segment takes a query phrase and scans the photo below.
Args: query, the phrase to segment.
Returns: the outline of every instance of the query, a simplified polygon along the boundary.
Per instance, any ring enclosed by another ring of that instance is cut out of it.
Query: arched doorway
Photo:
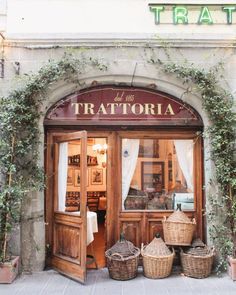
[[[181,203],[187,215],[197,220],[197,236],[203,239],[203,170],[201,133],[203,125],[200,115],[191,107],[182,101],[163,93],[148,89],[128,87],[104,86],[84,90],[65,97],[53,106],[48,112],[44,120],[47,146],[46,161],[46,172],[48,176],[48,188],[46,194],[46,217],[47,225],[46,238],[51,250],[47,262],[66,274],[84,282],[86,274],[86,253],[91,250],[87,247],[89,232],[89,212],[95,212],[97,220],[101,226],[97,236],[103,242],[97,244],[92,231],[92,243],[95,257],[104,257],[104,250],[114,244],[121,232],[138,247],[143,243],[148,243],[158,231],[162,233],[162,218],[172,213],[177,203]],[[100,266],[106,265],[104,259]]]

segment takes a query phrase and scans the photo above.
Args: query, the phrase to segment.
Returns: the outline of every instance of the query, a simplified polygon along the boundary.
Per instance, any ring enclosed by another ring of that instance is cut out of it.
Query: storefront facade
[[[87,135],[87,145],[84,149],[87,160],[87,174],[84,187],[88,208],[98,214],[100,226],[98,233],[104,241],[106,248],[112,247],[122,231],[126,238],[136,245],[146,244],[150,242],[158,231],[162,234],[162,221],[164,216],[168,217],[176,208],[178,203],[182,203],[182,208],[186,210],[189,217],[197,219],[197,236],[203,239],[204,233],[202,182],[202,140],[200,135],[203,127],[201,118],[191,107],[177,99],[157,91],[134,87],[102,86],[80,91],[61,100],[49,110],[45,120],[47,139],[47,175],[54,175],[53,179],[49,178],[46,202],[47,244],[52,245],[52,264],[63,272],[66,256],[73,257],[75,261],[81,258],[82,250],[74,253],[75,243],[84,240],[78,237],[83,235],[81,229],[75,229],[75,213],[83,204],[82,178],[85,170],[82,166],[83,148],[80,137],[80,132]],[[96,248],[95,256],[104,256],[104,249]],[[67,171],[69,182],[61,175],[61,171]],[[59,151],[52,152],[55,144]],[[100,262],[99,266],[104,267],[106,262]],[[103,150],[93,150],[99,145]],[[70,242],[62,242],[67,236]],[[99,218],[102,213],[106,219]],[[68,273],[70,267],[68,259]],[[184,158],[187,153],[189,158]],[[67,193],[60,194],[63,190]],[[63,266],[60,259],[64,262]]]
[[[189,217],[197,219],[196,235],[209,243],[207,223],[204,216],[207,205],[207,195],[214,192],[214,188],[208,184],[214,173],[213,164],[208,160],[210,144],[207,138],[202,137],[202,133],[210,123],[207,115],[203,108],[200,93],[194,85],[184,84],[174,75],[165,73],[153,60],[163,62],[173,61],[181,64],[186,60],[206,70],[215,65],[223,59],[225,63],[224,79],[222,86],[228,87],[234,96],[236,74],[233,67],[236,61],[233,39],[235,24],[234,7],[216,3],[214,7],[203,5],[187,6],[182,3],[176,11],[174,3],[158,6],[150,6],[148,1],[142,1],[122,7],[114,5],[123,16],[122,24],[109,10],[98,8],[101,16],[111,23],[111,28],[104,28],[92,10],[93,19],[83,19],[83,30],[79,19],[77,32],[72,25],[68,27],[74,35],[64,32],[59,23],[60,6],[54,22],[59,26],[48,29],[55,32],[46,36],[43,23],[40,35],[36,35],[37,25],[27,29],[29,13],[21,9],[24,24],[18,23],[18,33],[16,29],[18,19],[14,22],[10,4],[8,12],[9,22],[2,45],[5,59],[4,76],[0,82],[2,86],[2,94],[7,94],[13,86],[14,77],[36,71],[50,59],[59,60],[66,51],[83,60],[95,59],[99,65],[93,66],[83,63],[80,76],[55,81],[46,92],[39,126],[42,132],[41,161],[45,168],[47,179],[47,187],[45,195],[40,192],[29,195],[24,204],[24,217],[14,243],[13,251],[21,253],[22,265],[25,270],[40,270],[46,265],[52,265],[63,272],[82,280],[86,266],[86,206],[102,215],[105,249],[113,245],[123,230],[126,237],[138,246],[151,240],[156,232],[162,232],[161,220],[172,213],[178,202],[182,203],[182,207]],[[67,152],[61,156],[62,143],[67,143]],[[58,166],[63,156],[67,166]],[[82,216],[78,217],[72,212],[81,210]],[[78,269],[71,271],[74,265],[78,265],[76,259],[80,261]],[[61,242],[68,235],[67,243]],[[66,176],[58,175],[66,170]],[[65,33],[58,37],[59,30]],[[59,194],[64,190],[64,199]],[[104,202],[99,210],[99,201]],[[181,157],[190,153],[189,158]],[[75,244],[81,247],[75,250]]]

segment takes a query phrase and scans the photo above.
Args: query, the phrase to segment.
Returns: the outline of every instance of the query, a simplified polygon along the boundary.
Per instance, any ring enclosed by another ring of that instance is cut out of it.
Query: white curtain
[[[193,141],[191,140],[174,140],[174,143],[178,160],[178,162],[185,178],[187,184],[187,188],[192,191],[193,191]]]
[[[67,186],[67,178],[68,158],[68,143],[60,143],[59,148],[59,153],[58,172],[58,210],[61,211],[65,211],[66,194]]]
[[[138,157],[139,147],[139,139],[123,139],[122,142],[122,206],[124,209],[124,201],[127,197],[130,186],[131,181],[135,170]]]

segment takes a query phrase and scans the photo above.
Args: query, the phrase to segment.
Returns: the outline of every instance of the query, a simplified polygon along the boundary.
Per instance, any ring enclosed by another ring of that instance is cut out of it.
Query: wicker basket
[[[159,236],[156,236],[150,244],[145,247],[142,245],[141,253],[143,257],[143,263],[144,275],[149,278],[154,279],[164,278],[170,275],[172,268],[173,261],[175,253],[173,249],[172,250],[172,254],[171,252],[167,247],[163,241]]]
[[[182,212],[180,207],[178,207],[177,211],[170,215],[168,219],[164,216],[164,219],[162,220],[164,236],[165,243],[169,245],[190,246],[191,244],[196,225],[195,219],[192,221]]]
[[[109,274],[112,279],[119,280],[127,280],[135,278],[137,276],[138,264],[138,263],[140,252],[139,248],[136,247],[130,242],[121,237],[119,241],[113,246],[105,252],[105,255],[107,259],[107,265],[109,272]]]
[[[188,254],[181,251],[180,255],[181,259],[181,263],[184,275],[195,278],[205,278],[209,276],[211,272],[212,268],[213,260],[214,256],[214,252],[212,249],[209,254],[202,256],[197,256],[192,254]]]

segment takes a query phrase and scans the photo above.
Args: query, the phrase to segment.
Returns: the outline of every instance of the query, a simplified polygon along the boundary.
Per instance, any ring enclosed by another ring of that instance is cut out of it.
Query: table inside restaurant
[[[98,232],[97,214],[96,212],[88,211],[87,212],[87,245],[89,245],[94,239],[94,233]]]

